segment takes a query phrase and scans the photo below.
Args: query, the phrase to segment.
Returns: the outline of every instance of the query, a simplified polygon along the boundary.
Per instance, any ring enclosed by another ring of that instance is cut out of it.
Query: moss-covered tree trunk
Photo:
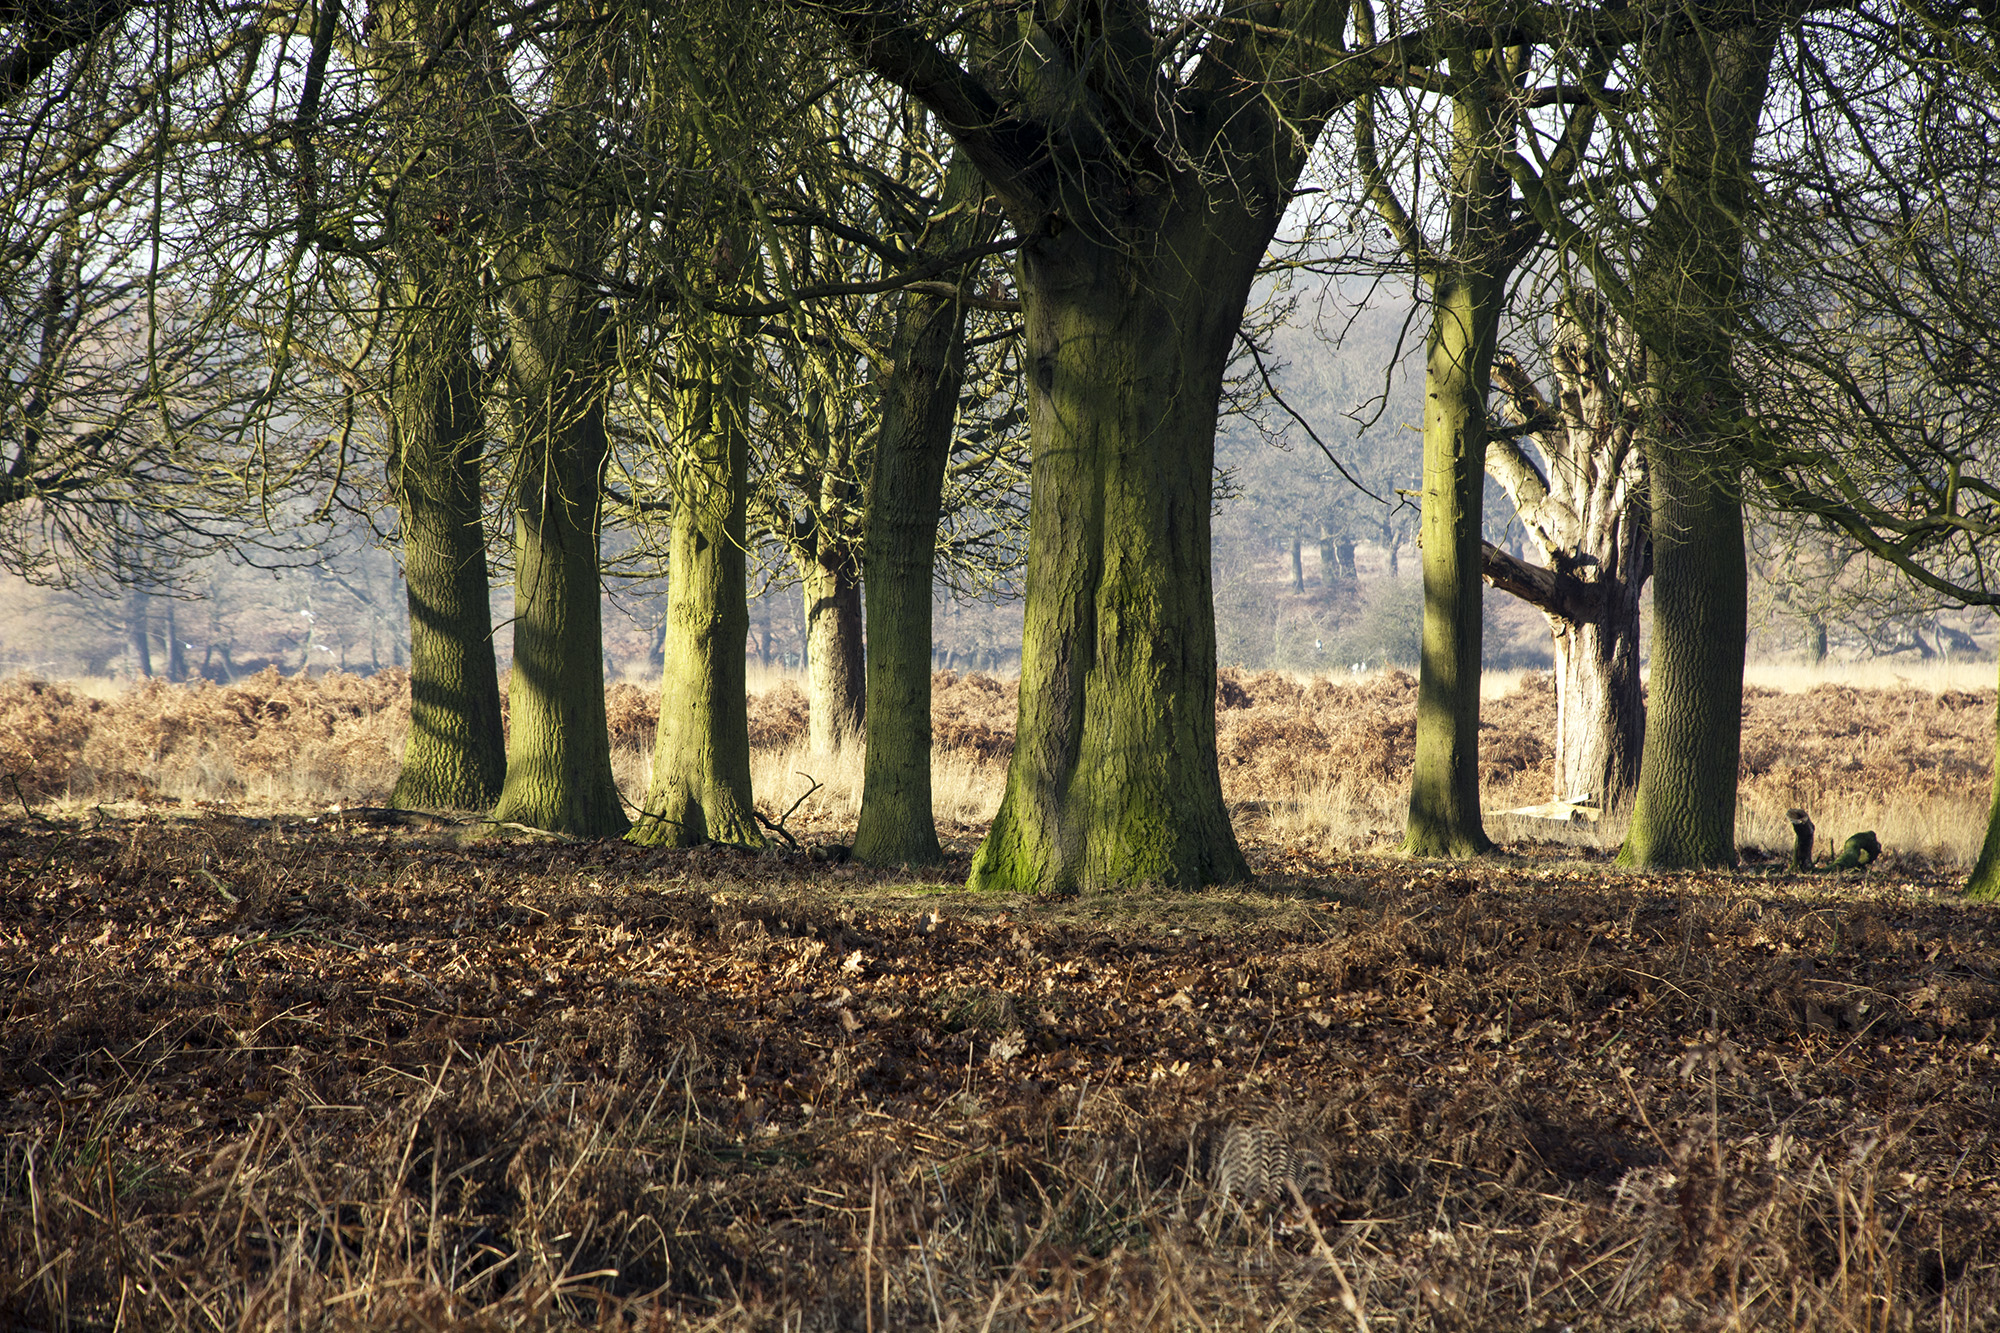
[[[1320,129],[1361,83],[1324,55],[1341,47],[1351,10],[1313,0],[1258,9],[1255,21],[1168,30],[1154,7],[1132,2],[1027,8],[1007,20],[1006,58],[967,68],[931,25],[900,0],[850,0],[815,10],[843,33],[857,59],[926,103],[984,179],[1016,235],[1032,465],[1019,716],[1004,798],[971,870],[974,888],[1055,892],[1237,881],[1249,873],[1224,808],[1215,751],[1215,652],[1210,533],[1214,436],[1223,375],[1253,280]],[[1174,61],[1157,58],[1186,35]]]
[[[1032,460],[1025,616],[1017,738],[1001,808],[975,859],[970,883],[979,889],[1060,892],[1145,884],[1191,886],[1244,879],[1248,872],[1223,804],[1214,745],[1215,645],[1210,564],[1210,512],[1215,416],[1225,362],[1267,230],[1213,201],[1131,216],[1116,237],[1080,220],[1023,249],[1021,261]],[[1090,219],[1089,207],[1080,201],[1070,217]]]
[[[1655,631],[1642,771],[1620,863],[1662,869],[1733,865],[1747,603],[1743,511],[1738,480],[1745,402],[1733,361],[1747,222],[1752,213],[1751,158],[1776,32],[1733,2],[1675,29],[1649,53],[1649,113],[1665,168],[1658,200],[1641,230],[1632,280],[1634,327],[1649,348],[1648,397],[1644,434],[1651,504]]]
[[[862,585],[858,553],[847,543],[830,534],[825,538],[815,535],[803,571],[803,592],[806,608],[810,750],[830,755],[862,741],[866,685],[863,643]]]
[[[648,845],[687,846],[713,841],[741,846],[762,846],[751,790],[746,699],[748,616],[745,557],[749,406],[754,373],[751,336],[730,319],[695,321],[679,339],[673,439],[678,449],[661,703],[651,782],[632,840]]]
[[[1404,850],[1414,856],[1474,856],[1492,849],[1483,828],[1479,800],[1478,736],[1482,645],[1482,540],[1487,388],[1504,288],[1491,275],[1468,266],[1455,266],[1432,279],[1433,320],[1427,344],[1421,514],[1424,603],[1415,755]]]
[[[1990,901],[2000,900],[2000,712],[1996,712],[1996,746],[1989,822],[1980,854],[1967,884],[1966,894],[1975,900]]]
[[[863,797],[853,853],[858,860],[877,865],[928,865],[942,860],[932,805],[931,691],[934,558],[944,477],[951,450],[955,414],[964,372],[963,311],[956,301],[914,294],[905,297],[894,346],[893,367],[883,386],[882,417],[869,490],[866,547],[867,607],[867,738]]]
[[[476,172],[459,140],[460,115],[485,100],[466,57],[467,32],[451,32],[449,16],[417,0],[376,0],[369,11],[368,70],[381,99],[381,122],[398,150],[384,158],[382,185],[393,201],[391,290],[394,296],[389,390],[389,486],[400,520],[410,640],[411,723],[391,803],[397,807],[487,809],[499,798],[507,767],[492,622],[480,468],[486,440],[483,388],[474,347],[480,258],[461,216],[462,196]]]
[[[629,827],[610,764],[604,688],[599,569],[600,487],[609,445],[604,424],[610,337],[606,313],[574,281],[548,276],[542,255],[531,255],[511,274],[509,367],[519,423],[515,489],[516,589],[506,778],[493,818],[583,837],[617,836]]]
[[[391,372],[389,481],[400,519],[410,632],[410,722],[404,756],[390,804],[402,808],[486,809],[496,802],[504,782],[506,759],[492,626],[480,473],[483,438],[478,369],[472,347],[471,283],[449,281],[436,270],[406,258]]]

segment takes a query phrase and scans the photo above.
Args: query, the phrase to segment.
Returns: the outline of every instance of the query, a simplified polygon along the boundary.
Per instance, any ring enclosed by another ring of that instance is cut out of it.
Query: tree
[[[613,322],[592,276],[602,262],[611,232],[609,206],[591,193],[606,64],[617,67],[620,24],[582,9],[547,29],[545,103],[532,109],[497,99],[489,133],[506,148],[499,164],[508,193],[496,199],[501,225],[493,260],[504,294],[508,333],[506,375],[514,442],[515,632],[506,777],[493,818],[586,837],[623,834],[629,826],[610,766],[604,695],[598,550],[602,475],[609,449],[606,415],[615,360]]]
[[[872,864],[932,864],[943,859],[932,811],[930,707],[934,573],[944,490],[966,368],[966,312],[973,269],[966,269],[956,292],[906,291],[899,299],[890,363],[881,379],[881,416],[868,492],[867,535],[869,719],[862,805],[855,838],[855,857]],[[960,158],[945,175],[941,210],[908,238],[916,249],[961,250],[985,240],[992,220],[982,215],[982,194],[969,163]]]
[[[673,485],[668,605],[660,718],[651,783],[633,840],[657,845],[689,845],[711,841],[756,848],[765,842],[754,811],[745,705],[747,501],[753,401],[760,377],[759,325],[773,308],[759,299],[770,284],[796,298],[761,196],[789,148],[771,119],[785,109],[790,90],[810,81],[785,77],[794,69],[730,11],[721,10],[662,34],[654,94],[672,114],[673,188],[653,191],[645,206],[668,251],[662,269],[682,269],[667,310],[673,318],[657,353],[635,368],[651,413],[665,424],[663,448]],[[692,262],[699,237],[706,240],[706,263]]]
[[[384,191],[392,202],[386,228],[394,249],[377,291],[394,293],[388,392],[390,488],[400,519],[410,630],[410,728],[391,805],[486,810],[504,787],[506,760],[492,631],[481,474],[485,442],[482,371],[474,351],[482,263],[460,211],[472,189],[472,170],[458,138],[485,110],[470,72],[478,54],[430,6],[380,2],[372,8],[369,50],[380,95],[376,118],[397,131]]]
[[[1578,289],[1558,304],[1552,360],[1555,392],[1546,399],[1517,358],[1505,354],[1495,362],[1495,379],[1511,408],[1511,425],[1489,441],[1488,472],[1501,484],[1542,559],[1541,567],[1527,565],[1487,542],[1483,567],[1494,585],[1535,605],[1550,623],[1554,647],[1557,710],[1553,796],[1558,801],[1593,801],[1605,813],[1626,810],[1638,783],[1644,722],[1639,656],[1641,594],[1650,575],[1650,541],[1646,523],[1644,457],[1636,438],[1640,419],[1636,390],[1644,375],[1643,352],[1589,289]],[[1540,463],[1520,446],[1513,432],[1534,441]]]
[[[1640,777],[1621,863],[1660,869],[1732,865],[1747,600],[1740,473],[1746,445],[1743,384],[1734,360],[1755,191],[1752,157],[1776,44],[1795,18],[1793,10],[1751,3],[1684,4],[1670,11],[1630,56],[1629,82],[1643,97],[1599,96],[1606,115],[1615,117],[1608,175],[1620,188],[1600,188],[1589,224],[1570,218],[1533,164],[1517,153],[1508,162],[1516,183],[1549,233],[1586,268],[1596,289],[1647,348],[1647,375],[1641,433],[1648,482],[1656,635]]]
[[[1158,883],[1188,886],[1241,879],[1248,873],[1222,803],[1214,740],[1215,655],[1208,548],[1215,417],[1224,371],[1257,267],[1320,126],[1351,93],[1352,80],[1334,72],[1346,16],[1340,5],[1303,3],[1248,21],[1155,26],[1148,6],[1130,2],[992,14],[971,69],[902,5],[826,0],[814,6],[840,29],[863,65],[923,100],[982,174],[1023,243],[1019,266],[1034,465],[1020,713],[1005,798],[971,873],[975,888],[1052,892]]]
[[[736,317],[685,317],[671,374],[676,478],[662,693],[651,783],[632,839],[648,845],[687,846],[712,841],[753,848],[764,844],[753,805],[745,692],[748,611],[745,596],[746,502],[754,339]],[[746,238],[739,227],[718,239],[714,262],[721,282],[733,281]]]

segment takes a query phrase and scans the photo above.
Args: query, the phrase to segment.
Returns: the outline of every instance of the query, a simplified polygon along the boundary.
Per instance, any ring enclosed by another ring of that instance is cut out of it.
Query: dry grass
[[[157,1330],[848,1329],[1181,1329],[1970,1330],[2000,1321],[2000,1001],[1994,909],[1950,902],[1937,878],[1652,880],[1554,858],[1455,872],[1259,845],[1256,889],[1045,904],[988,900],[793,855],[456,842],[434,831],[208,818],[0,830],[0,1327]]]
[[[105,698],[21,677],[0,684],[0,768],[27,801],[85,805],[125,801],[258,811],[380,804],[393,784],[408,710],[402,673],[297,679],[268,671],[229,687],[154,683]],[[1969,864],[1984,834],[1993,750],[1993,687],[1959,688],[1954,668],[1940,667],[1889,689],[1826,681],[1789,692],[1753,683],[1746,691],[1738,838],[1753,854],[1778,855],[1790,849],[1787,808],[1804,805],[1831,842],[1870,827],[1899,855],[1954,866]],[[1398,839],[1414,747],[1415,681],[1399,671],[1328,677],[1228,670],[1219,677],[1218,738],[1224,788],[1245,838],[1278,840],[1320,853],[1391,846]],[[1009,678],[940,672],[934,680],[935,798],[946,839],[974,837],[997,809],[1011,746],[1019,682]],[[792,827],[837,838],[854,826],[861,782],[861,756],[807,754],[807,700],[794,676],[774,672],[759,680],[750,707],[754,786],[768,815],[786,811],[814,779],[823,784],[797,811]],[[1482,713],[1482,779],[1487,807],[1496,811],[1550,799],[1554,697],[1545,673],[1489,675]],[[657,691],[619,682],[606,690],[615,772],[629,801],[642,801],[649,773]],[[1609,824],[1552,835],[1586,849],[1615,847],[1623,829]],[[1494,816],[1492,832],[1504,841],[1551,836],[1544,827]]]

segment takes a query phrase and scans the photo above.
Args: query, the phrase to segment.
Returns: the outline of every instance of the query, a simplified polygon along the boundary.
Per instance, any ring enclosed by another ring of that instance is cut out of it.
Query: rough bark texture
[[[1655,622],[1650,695],[1639,787],[1620,863],[1658,869],[1732,865],[1747,608],[1743,513],[1738,478],[1744,400],[1733,364],[1733,332],[1744,263],[1744,226],[1751,204],[1749,157],[1768,80],[1775,32],[1733,8],[1671,32],[1650,54],[1648,107],[1666,169],[1659,198],[1642,229],[1632,281],[1636,329],[1649,347],[1647,419],[1644,430],[1651,504]]]
[[[867,737],[863,798],[853,849],[857,860],[876,865],[928,865],[943,860],[932,807],[930,714],[934,559],[942,491],[964,367],[962,308],[954,301],[913,294],[905,298],[895,346],[893,367],[883,386],[882,420],[868,496],[867,557]]]
[[[604,419],[608,352],[606,316],[574,282],[546,276],[541,256],[528,257],[510,291],[510,368],[521,426],[515,512],[516,589],[507,768],[494,819],[586,837],[616,836],[630,827],[610,767],[604,689],[599,572],[600,475],[608,450]]]
[[[1984,901],[2000,901],[2000,712],[1996,712],[1996,751],[1993,772],[1993,788],[1988,827],[1980,854],[1967,884],[1966,893],[1972,899]]]
[[[746,704],[746,646],[749,626],[745,550],[749,404],[754,368],[747,362],[752,344],[733,321],[716,318],[690,328],[680,341],[675,402],[676,494],[670,553],[670,577],[661,702],[651,782],[632,840],[648,845],[689,846],[712,841],[751,848],[764,845],[753,806]]]
[[[806,606],[809,716],[808,743],[815,754],[834,754],[862,740],[866,685],[863,643],[861,579],[855,553],[843,543],[815,544],[815,554],[804,564],[803,591]]]
[[[1663,869],[1735,865],[1734,825],[1740,749],[1740,716],[1747,621],[1746,568],[1741,500],[1732,482],[1678,442],[1657,443],[1648,438],[1655,580],[1651,680],[1640,782],[1620,863]]]
[[[369,69],[383,100],[383,119],[399,137],[401,171],[395,180],[394,311],[389,397],[389,486],[401,526],[405,591],[409,614],[411,710],[405,752],[390,804],[400,807],[486,809],[498,799],[505,779],[506,756],[492,624],[479,460],[486,440],[480,374],[473,347],[479,256],[457,224],[458,192],[473,169],[453,140],[448,107],[475,102],[481,94],[464,86],[467,66],[458,53],[431,61],[441,38],[437,8],[408,0],[378,0],[370,9]]]
[[[482,425],[467,285],[448,283],[406,261],[392,372],[390,488],[400,515],[410,634],[410,722],[404,758],[390,801],[396,807],[486,809],[499,797],[506,769],[480,490]]]
[[[1549,404],[1513,357],[1498,358],[1493,376],[1511,404],[1511,423],[1534,439],[1543,463],[1539,466],[1511,436],[1496,437],[1489,445],[1487,469],[1508,495],[1544,566],[1527,566],[1489,545],[1485,550],[1486,575],[1496,585],[1541,609],[1552,631],[1557,711],[1553,799],[1593,803],[1605,811],[1626,809],[1638,784],[1645,716],[1638,657],[1640,603],[1651,569],[1644,499],[1644,455],[1637,438],[1637,388],[1645,370],[1639,351],[1611,325],[1608,314],[1591,293],[1578,293],[1559,307],[1555,354],[1555,403]]]
[[[821,10],[864,64],[926,102],[991,188],[1021,244],[1017,271],[1033,456],[1019,721],[1003,804],[972,868],[974,887],[1045,892],[1235,881],[1248,875],[1220,796],[1214,728],[1215,654],[1209,543],[1214,428],[1223,372],[1254,275],[1319,130],[1353,86],[1319,54],[1337,48],[1349,16],[1344,5],[1301,0],[1249,23],[1217,25],[1189,55],[1189,29],[1160,25],[1154,7],[1132,0],[1024,11],[1005,60],[964,68],[927,12],[888,0],[853,0]]]
[[[1262,236],[1240,223],[1228,243],[1229,218],[1182,213],[1157,230],[1164,254],[1142,268],[1123,240],[1090,237],[1081,224],[1022,255],[1033,467],[1018,735],[1002,805],[972,867],[973,888],[1059,892],[1148,883],[1185,886],[1241,880],[1248,872],[1222,802],[1214,739],[1215,659],[1209,529],[1215,411],[1224,365]]]
[[[1557,712],[1553,797],[1558,800],[1592,804],[1607,812],[1627,809],[1637,788],[1642,759],[1645,716],[1639,661],[1639,596],[1631,583],[1603,585],[1595,617],[1571,619],[1551,618]]]

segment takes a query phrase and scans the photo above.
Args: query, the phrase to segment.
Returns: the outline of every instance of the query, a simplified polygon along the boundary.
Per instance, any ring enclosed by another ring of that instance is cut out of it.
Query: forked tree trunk
[[[1644,357],[1592,292],[1575,292],[1558,306],[1554,405],[1548,403],[1513,356],[1497,357],[1493,378],[1508,396],[1516,429],[1532,434],[1543,459],[1539,467],[1509,434],[1489,442],[1488,471],[1507,493],[1544,567],[1530,566],[1488,544],[1484,570],[1493,584],[1541,609],[1552,630],[1557,717],[1553,798],[1559,801],[1595,802],[1602,811],[1626,810],[1638,783],[1643,742],[1644,712],[1638,657],[1640,602],[1651,569],[1646,517],[1643,452],[1638,441],[1637,382],[1644,378]]]
[[[1249,874],[1223,804],[1215,750],[1215,645],[1210,564],[1210,512],[1215,416],[1224,368],[1267,228],[1206,199],[1127,227],[1127,239],[1104,237],[1082,219],[1021,251],[1027,377],[1034,455],[1017,739],[1001,807],[972,867],[972,887],[1005,891],[1062,892],[1153,884],[1189,887],[1244,879]],[[1073,217],[1091,218],[1081,201]]]
[[[406,270],[392,373],[390,487],[400,515],[410,633],[410,719],[407,743],[390,804],[400,808],[486,809],[496,802],[505,779],[506,759],[492,627],[479,463],[482,446],[478,369],[473,355],[469,289]]]
[[[964,373],[963,310],[956,302],[913,294],[906,296],[897,332],[892,370],[883,387],[882,419],[868,498],[867,554],[868,696],[864,791],[853,851],[857,860],[876,865],[931,865],[943,859],[932,807],[931,688],[934,565],[943,481],[951,450],[955,413]]]
[[[746,704],[748,618],[745,551],[749,412],[753,368],[747,361],[753,342],[730,320],[715,318],[682,336],[675,394],[676,498],[671,536],[668,607],[660,710],[651,782],[632,840],[650,846],[692,846],[712,841],[751,848],[764,845],[753,806]]]
[[[815,553],[804,562],[803,588],[806,607],[809,711],[808,738],[813,753],[835,754],[862,740],[866,685],[862,629],[862,591],[856,554],[843,543],[814,540]]]
[[[1486,437],[1486,396],[1504,287],[1491,276],[1467,264],[1440,272],[1432,280],[1433,319],[1427,346],[1421,517],[1424,603],[1415,755],[1404,851],[1413,856],[1476,856],[1492,849],[1483,828],[1479,800],[1478,737],[1483,624],[1480,571]]]
[[[522,425],[517,468],[515,626],[506,777],[493,818],[582,837],[616,836],[629,827],[610,764],[604,688],[599,571],[600,474],[609,448],[604,424],[607,317],[568,282],[538,275],[515,285],[510,358]]]

